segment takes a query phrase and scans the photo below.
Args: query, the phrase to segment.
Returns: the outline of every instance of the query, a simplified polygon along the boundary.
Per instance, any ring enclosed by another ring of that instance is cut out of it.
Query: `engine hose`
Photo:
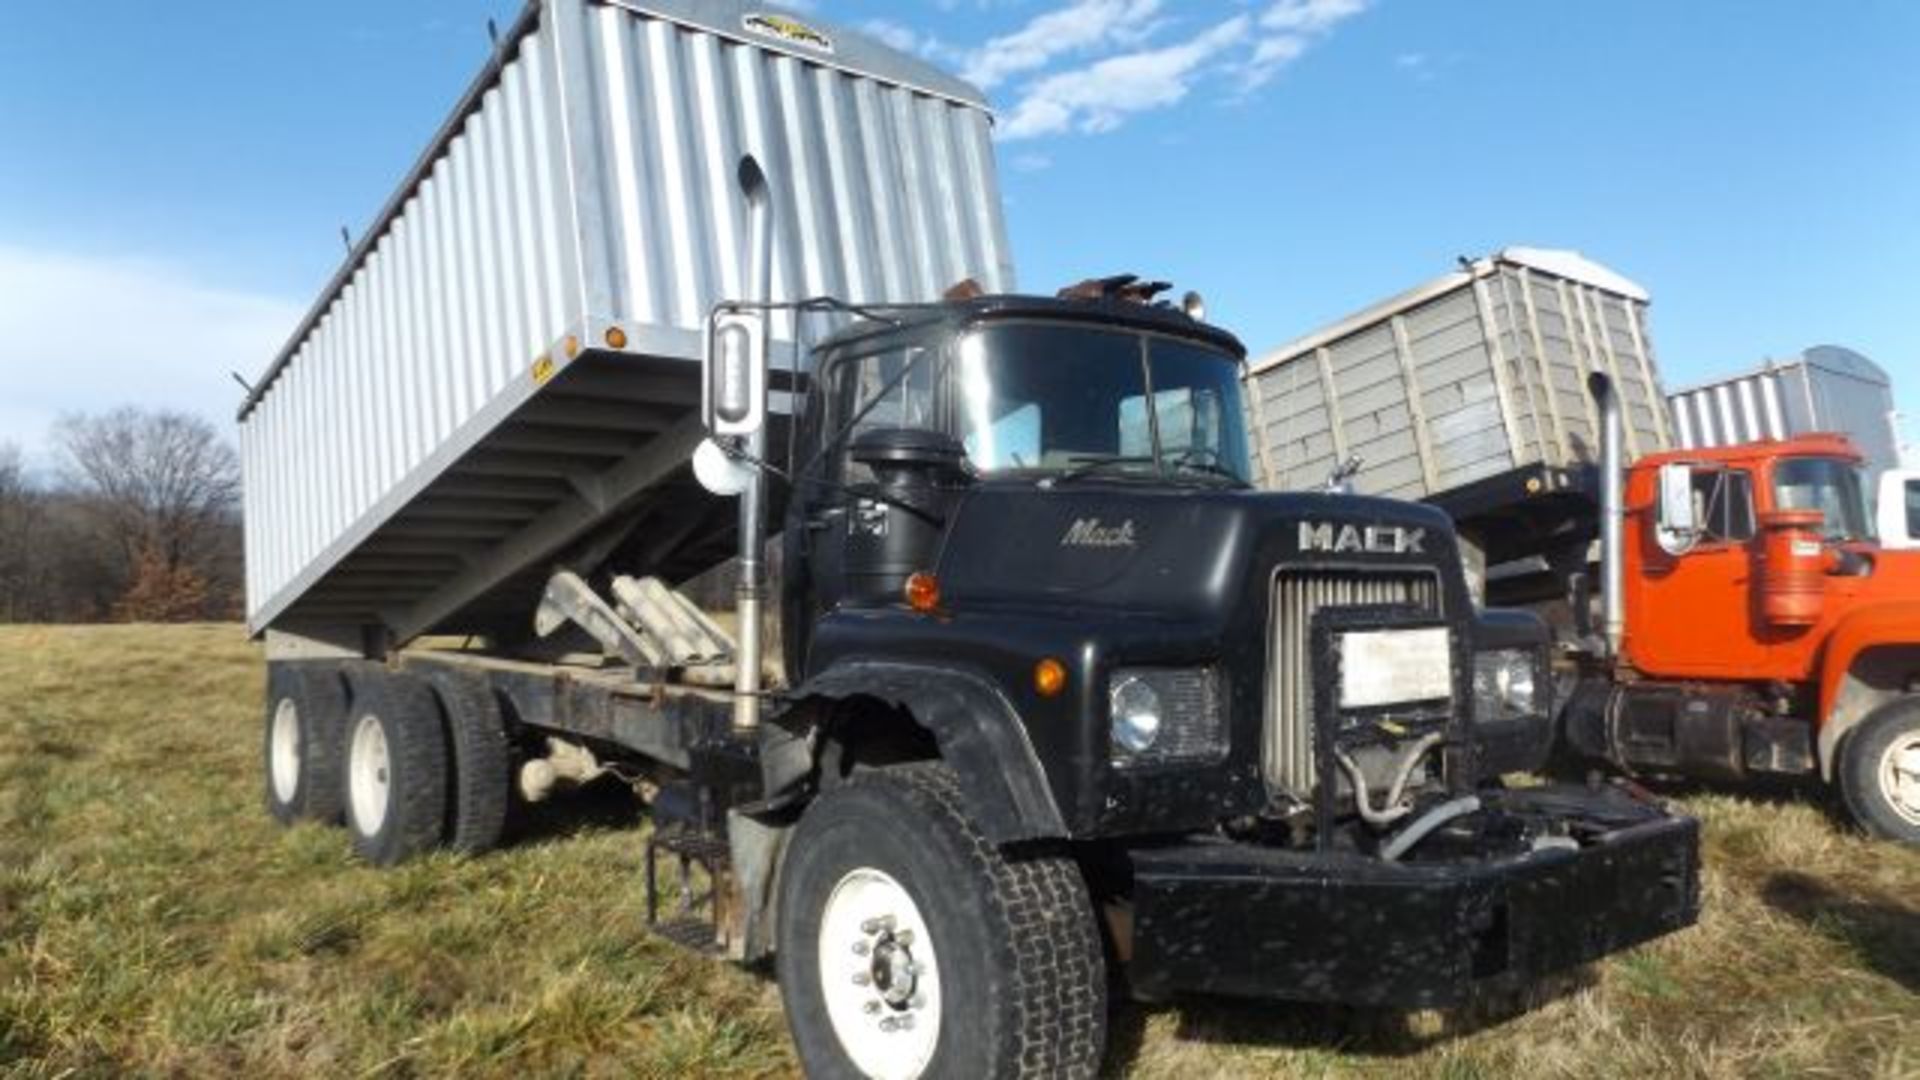
[[[1381,859],[1392,863],[1438,828],[1455,819],[1476,812],[1482,806],[1478,797],[1466,796],[1436,806],[1410,824],[1393,838],[1381,851]]]
[[[1405,788],[1418,764],[1432,748],[1442,742],[1443,734],[1436,732],[1423,737],[1406,750],[1396,763],[1394,778],[1384,802],[1377,811],[1370,803],[1366,778],[1356,762],[1343,750],[1336,748],[1334,754],[1336,761],[1347,774],[1355,795],[1356,808],[1364,821],[1380,828],[1400,820],[1411,811],[1411,805],[1402,802]]]

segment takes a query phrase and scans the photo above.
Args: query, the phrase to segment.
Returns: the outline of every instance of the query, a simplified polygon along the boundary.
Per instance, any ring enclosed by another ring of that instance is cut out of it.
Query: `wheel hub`
[[[290,804],[297,794],[301,764],[300,727],[297,704],[290,698],[282,698],[274,708],[269,743],[269,762],[270,778],[276,798],[283,804]]]
[[[372,836],[380,831],[388,809],[390,782],[390,756],[384,728],[377,715],[368,714],[361,717],[354,730],[349,751],[349,793],[353,819],[363,835]]]
[[[1881,785],[1892,808],[1901,816],[1911,822],[1920,824],[1920,733],[1899,739],[1889,745],[1882,757],[1880,772]]]
[[[822,914],[819,958],[823,992],[830,1022],[853,1064],[865,1075],[886,1080],[910,1080],[921,1075],[931,1061],[939,1036],[940,1002],[934,952],[923,917],[904,887],[879,870],[861,869],[848,873],[832,891]]]

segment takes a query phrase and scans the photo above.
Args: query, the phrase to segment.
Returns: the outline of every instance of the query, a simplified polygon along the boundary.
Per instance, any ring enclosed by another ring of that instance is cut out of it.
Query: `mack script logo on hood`
[[[1323,553],[1424,554],[1425,529],[1382,525],[1357,526],[1318,522],[1300,522],[1298,547],[1301,551]]]
[[[1129,518],[1118,525],[1105,525],[1098,517],[1078,519],[1072,524],[1061,539],[1060,546],[1108,549],[1119,548],[1132,548],[1137,546],[1136,524]]]

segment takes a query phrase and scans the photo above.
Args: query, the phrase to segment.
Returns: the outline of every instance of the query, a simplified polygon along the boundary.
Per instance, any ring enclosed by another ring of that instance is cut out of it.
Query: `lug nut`
[[[894,916],[889,915],[865,920],[861,925],[862,932],[869,935],[873,935],[892,930],[894,926]]]
[[[909,929],[903,929],[895,932],[894,939],[897,944],[903,947],[909,947],[913,944],[914,938],[913,932]]]
[[[871,984],[871,976],[864,972],[856,972],[852,977],[853,984],[857,986],[865,987]]]
[[[855,955],[864,957],[870,954],[870,945],[864,941],[858,941],[853,944],[852,949]]]
[[[865,1012],[870,1015],[878,1014],[882,1008],[881,1002],[874,1000],[869,1000],[863,1007]]]

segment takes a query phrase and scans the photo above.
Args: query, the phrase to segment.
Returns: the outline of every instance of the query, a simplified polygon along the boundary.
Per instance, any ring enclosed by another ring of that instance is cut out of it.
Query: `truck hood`
[[[1428,506],[1386,499],[1306,493],[1151,488],[1088,484],[1049,489],[1030,484],[987,484],[969,493],[954,513],[937,567],[943,595],[951,605],[1102,609],[1158,619],[1225,619],[1280,563],[1344,567],[1421,565],[1437,568],[1451,607],[1466,602],[1455,538],[1447,515]]]

